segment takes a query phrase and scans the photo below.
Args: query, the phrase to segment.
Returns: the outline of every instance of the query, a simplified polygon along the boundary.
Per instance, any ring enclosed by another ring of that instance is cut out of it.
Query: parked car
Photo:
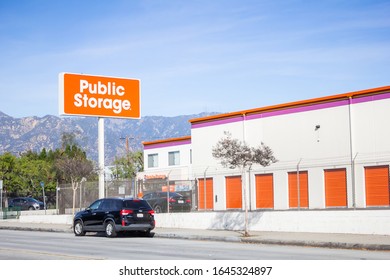
[[[106,237],[115,237],[117,233],[132,232],[139,232],[146,236],[152,236],[151,231],[155,228],[154,211],[147,201],[140,199],[114,198],[104,198],[95,201],[88,207],[86,209],[75,214],[73,223],[74,233],[77,236],[84,236],[88,232],[105,232]]]
[[[44,210],[44,203],[38,200],[31,197],[18,197],[9,200],[9,206],[10,210],[14,209],[15,210]]]
[[[151,205],[156,213],[167,212],[167,192],[152,192],[144,195],[143,198],[145,200]],[[187,197],[179,193],[175,192],[169,192],[169,210],[173,212],[182,211],[191,211],[191,200]]]

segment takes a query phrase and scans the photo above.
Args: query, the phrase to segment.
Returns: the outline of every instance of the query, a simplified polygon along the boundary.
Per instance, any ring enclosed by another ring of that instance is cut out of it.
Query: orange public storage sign
[[[59,74],[59,109],[61,115],[74,115],[123,118],[140,118],[140,81],[135,79],[119,78],[66,73]]]

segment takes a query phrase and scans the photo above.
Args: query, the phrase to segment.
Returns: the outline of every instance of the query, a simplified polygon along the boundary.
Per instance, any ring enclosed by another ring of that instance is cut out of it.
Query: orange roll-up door
[[[298,206],[298,176],[297,172],[289,172],[288,174],[289,196],[289,204],[290,208],[297,208]],[[301,208],[308,208],[309,203],[308,202],[308,172],[306,171],[300,171],[299,174],[299,203]]]
[[[226,177],[226,208],[229,209],[242,209],[242,193],[241,176],[232,176],[230,177]]]
[[[324,171],[325,179],[325,197],[326,207],[347,207],[347,194],[346,169],[332,169]]]
[[[205,209],[212,210],[214,206],[213,205],[213,178],[206,178],[206,180],[202,179],[200,177],[199,182],[198,195],[199,193],[198,200],[198,209]],[[206,185],[205,182],[205,180],[206,181]]]
[[[256,186],[256,208],[269,208],[273,209],[274,207],[274,200],[273,179],[273,174],[259,174],[255,176]]]
[[[374,166],[372,167],[365,167],[365,176],[366,198],[366,206],[390,206],[389,187],[389,166]]]

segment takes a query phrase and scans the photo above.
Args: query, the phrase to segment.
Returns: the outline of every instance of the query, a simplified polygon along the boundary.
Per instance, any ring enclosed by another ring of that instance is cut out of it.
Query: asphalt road
[[[363,259],[380,260],[390,260],[390,252],[384,251],[372,251],[301,247],[297,246],[286,246],[268,245],[207,241],[158,238],[144,238],[132,236],[110,239],[100,235],[92,234],[82,237],[75,237],[72,233],[39,232],[4,230],[0,230],[0,259],[5,260],[122,260],[249,260],[359,260]]]

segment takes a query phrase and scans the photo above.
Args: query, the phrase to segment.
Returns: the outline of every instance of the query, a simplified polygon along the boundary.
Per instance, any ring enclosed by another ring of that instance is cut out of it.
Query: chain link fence
[[[179,180],[157,179],[151,179],[147,180],[142,180],[138,181],[139,192],[145,195],[152,192],[174,192],[179,193],[186,197],[190,199],[191,203],[191,211],[196,211],[198,203],[198,196],[197,185],[195,180]]]
[[[169,192],[177,192],[191,199],[192,210],[196,210],[197,200],[196,181],[185,181],[181,180],[177,181],[157,180],[148,181],[138,180],[131,180],[127,181],[109,181],[105,182],[105,197],[138,197],[151,192],[156,192],[167,191],[167,186],[169,186]],[[71,214],[87,207],[93,202],[99,198],[99,181],[93,182],[81,182],[77,188],[73,189],[71,184],[62,184],[57,187],[56,203],[59,214]]]
[[[57,199],[56,203],[59,214],[70,214],[75,211],[79,211],[86,208],[93,202],[99,198],[99,181],[93,182],[82,182],[78,184],[77,188],[73,189],[72,184],[62,184],[58,186],[56,195]],[[134,196],[134,185],[135,181],[110,181],[105,183],[105,197],[129,197]]]

